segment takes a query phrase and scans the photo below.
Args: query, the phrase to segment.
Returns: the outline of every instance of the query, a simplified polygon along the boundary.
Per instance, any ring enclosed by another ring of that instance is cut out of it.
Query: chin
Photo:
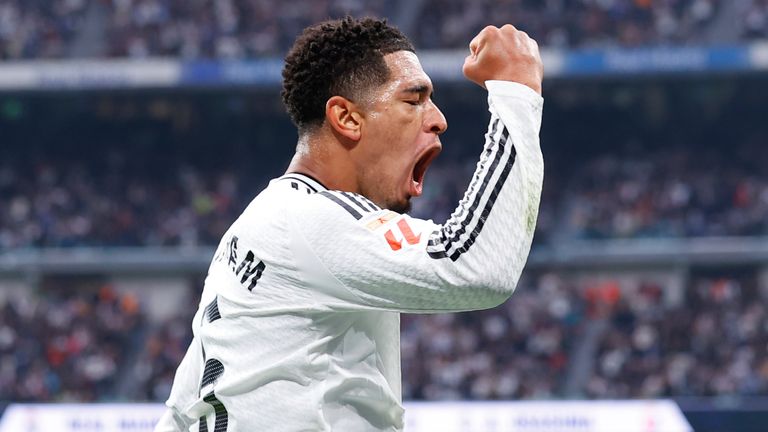
[[[388,209],[402,214],[407,213],[411,210],[411,204],[410,199],[406,199],[405,201],[401,201],[396,203],[392,203],[392,204],[388,206]]]

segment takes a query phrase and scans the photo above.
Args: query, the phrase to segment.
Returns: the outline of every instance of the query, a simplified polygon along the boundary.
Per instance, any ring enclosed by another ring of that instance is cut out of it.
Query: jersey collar
[[[305,174],[293,172],[294,173],[288,173],[277,179],[280,180],[288,180],[288,179],[301,182],[302,183],[315,192],[319,192],[323,191],[328,190],[321,182],[311,176]]]

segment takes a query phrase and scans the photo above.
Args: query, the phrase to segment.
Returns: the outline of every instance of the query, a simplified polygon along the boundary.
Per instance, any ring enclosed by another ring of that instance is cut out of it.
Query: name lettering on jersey
[[[265,265],[263,261],[259,261],[256,265],[253,264],[255,260],[255,256],[253,252],[249,250],[246,255],[246,256],[236,269],[235,274],[238,275],[242,274],[240,281],[241,285],[250,280],[247,290],[252,291],[264,271]]]
[[[262,275],[265,268],[265,262],[257,260],[253,251],[247,250],[245,256],[242,260],[238,260],[238,237],[233,235],[219,253],[217,253],[214,259],[219,262],[227,261],[227,266],[233,271],[236,276],[240,276],[240,283],[247,286],[248,291],[252,291],[255,286]]]
[[[234,266],[236,262],[237,256],[237,247],[238,237],[233,235],[229,242],[228,251],[229,251],[228,258],[228,265],[234,269],[233,265]]]
[[[390,229],[385,232],[384,236],[390,247],[394,252],[403,248],[403,241],[405,241],[407,245],[415,245],[419,243],[422,234],[415,234],[405,218],[401,218],[396,225],[402,236],[402,239],[398,239],[393,229]]]

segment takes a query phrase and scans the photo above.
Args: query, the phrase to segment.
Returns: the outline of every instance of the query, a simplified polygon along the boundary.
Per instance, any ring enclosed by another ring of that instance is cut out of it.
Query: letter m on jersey
[[[238,276],[242,274],[240,281],[241,284],[245,284],[250,278],[250,282],[247,290],[252,291],[260,278],[265,268],[265,264],[261,261],[254,265],[255,258],[255,254],[249,250],[244,259],[237,268],[235,272]]]
[[[405,218],[401,218],[396,224],[397,230],[393,228],[386,231],[384,236],[390,247],[394,252],[403,248],[403,242],[409,245],[414,245],[419,243],[422,234],[415,234]]]

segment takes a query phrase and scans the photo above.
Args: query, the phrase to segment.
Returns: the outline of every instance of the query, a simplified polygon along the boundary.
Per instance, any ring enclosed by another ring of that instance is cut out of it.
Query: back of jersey
[[[176,376],[168,405],[177,411],[175,423],[194,431],[345,430],[399,430],[402,426],[399,367],[382,373],[382,365],[399,364],[399,315],[393,312],[356,311],[336,295],[324,294],[324,280],[329,278],[327,272],[310,257],[288,221],[297,217],[294,203],[326,188],[310,178],[299,174],[289,174],[271,182],[269,187],[257,196],[224,236],[213,258],[193,326],[195,338]],[[390,349],[383,353],[376,351],[374,340],[389,340]],[[380,356],[394,353],[396,358],[383,360]],[[346,380],[350,374],[358,377],[352,384]],[[336,283],[330,280],[326,288]],[[308,284],[319,289],[307,289]]]

